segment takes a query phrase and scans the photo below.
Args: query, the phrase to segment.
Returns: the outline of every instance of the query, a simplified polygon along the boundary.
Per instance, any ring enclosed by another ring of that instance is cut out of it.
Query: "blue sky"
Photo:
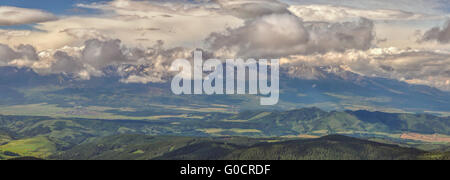
[[[1,0],[0,3],[1,6],[12,6],[24,8],[40,9],[43,10],[56,14],[72,14],[73,12],[69,10],[73,9],[75,4],[82,3],[88,3],[105,1],[107,0]]]
[[[393,1],[389,0],[341,0],[337,1],[333,0],[280,0],[283,2],[291,4],[321,4],[336,5],[353,7],[358,8],[372,9],[377,8],[393,9],[416,12],[430,12],[430,9],[443,12],[450,12],[450,3],[448,3],[448,0],[397,0]],[[0,3],[1,6],[12,6],[25,8],[29,8],[40,9],[57,14],[73,14],[72,10],[75,4],[82,3],[104,2],[109,0],[2,0]]]
[[[97,2],[105,2],[111,0],[2,0],[0,2],[0,6],[10,6],[24,8],[35,9],[39,9],[57,15],[74,15],[82,13],[83,14],[92,14],[97,12],[95,10],[75,7],[76,4],[83,3],[87,4]],[[26,24],[24,25],[2,26],[1,25],[0,29],[11,29],[32,30],[30,29],[39,30],[34,28],[34,24]]]

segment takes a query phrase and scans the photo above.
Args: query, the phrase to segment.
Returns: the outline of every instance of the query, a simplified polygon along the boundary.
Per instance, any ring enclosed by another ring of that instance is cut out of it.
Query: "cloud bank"
[[[232,53],[228,56],[251,57],[255,58],[260,57],[270,58],[287,56],[295,54],[303,54],[324,53],[332,51],[344,51],[348,49],[359,49],[364,50],[370,48],[375,37],[373,21],[366,19],[361,19],[355,22],[335,23],[324,23],[305,22],[299,17],[289,14],[273,14],[271,15],[263,16],[247,22],[244,26],[234,29],[230,29],[223,33],[214,33],[207,39],[210,44],[210,48],[215,51]]]
[[[115,0],[101,3],[77,4],[78,7],[98,10],[100,14],[81,16],[74,15],[57,18],[43,11],[8,7],[10,11],[8,16],[0,16],[0,25],[34,23],[37,30],[0,30],[0,66],[29,67],[42,74],[64,73],[82,79],[111,75],[120,76],[123,83],[139,83],[166,82],[171,75],[168,71],[171,62],[178,58],[191,59],[193,50],[200,48],[210,57],[216,57],[220,59],[244,57],[259,58],[281,58],[288,71],[284,72],[296,77],[313,78],[320,76],[310,69],[328,67],[332,73],[336,69],[357,73],[364,76],[390,78],[414,84],[423,84],[450,91],[449,63],[449,54],[445,51],[445,45],[450,44],[449,21],[442,27],[433,27],[442,15],[435,9],[431,11],[417,11],[419,4],[427,4],[435,2],[416,0],[412,3],[392,1],[395,6],[390,7],[378,6],[376,1],[370,1],[373,7],[356,6],[361,2],[351,0],[337,1],[321,0],[296,2],[269,0],[212,0],[190,1],[181,0],[167,1]],[[407,34],[418,29],[427,32],[420,38],[422,42],[435,41],[443,47],[440,52],[424,43],[416,43],[417,37]],[[410,22],[422,22],[427,21],[428,26],[417,25]],[[13,15],[15,11],[30,11],[26,13]],[[393,40],[402,47],[391,47]],[[401,4],[409,6],[401,8]],[[0,10],[0,14],[8,11]],[[381,31],[382,37],[377,37]]]
[[[303,18],[306,21],[315,21],[336,22],[340,22],[355,19],[362,17],[373,20],[382,21],[392,21],[396,20],[398,21],[417,20],[422,19],[433,18],[433,16],[418,13],[414,13],[405,11],[398,10],[384,9],[362,9],[354,8],[343,6],[321,5],[295,5],[289,7],[289,11],[298,16]]]
[[[324,54],[291,56],[291,57],[282,59],[282,63],[287,67],[291,67],[290,75],[300,78],[304,77],[312,79],[317,78],[312,73],[306,74],[301,71],[305,67],[333,67],[342,69],[346,71],[350,71],[364,76],[373,77],[380,77],[394,79],[413,84],[421,84],[439,88],[443,90],[450,90],[450,53],[446,52],[436,52],[410,49],[405,50],[394,48],[374,48],[363,51],[359,50],[350,50],[342,53],[332,52]]]

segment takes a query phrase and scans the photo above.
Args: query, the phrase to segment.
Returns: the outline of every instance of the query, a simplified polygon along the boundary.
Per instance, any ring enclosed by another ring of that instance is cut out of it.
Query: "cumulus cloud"
[[[15,64],[20,66],[24,66],[26,64],[32,63],[38,60],[39,59],[36,50],[33,46],[29,45],[21,45],[17,47],[14,49],[9,46],[4,44],[0,44],[0,65],[6,65]]]
[[[168,71],[172,61],[181,58],[188,59],[192,57],[193,49],[188,49],[179,47],[167,49],[163,48],[164,44],[162,41],[158,41],[154,46],[145,49],[128,47],[122,44],[120,40],[114,39],[104,40],[93,39],[86,41],[81,47],[74,47],[66,46],[62,48],[54,50],[47,50],[39,52],[31,45],[22,45],[13,49],[6,45],[0,44],[0,66],[16,66],[32,68],[36,72],[42,74],[65,74],[85,80],[93,77],[97,77],[109,75],[120,76],[123,83],[134,83],[165,82],[172,72]]]
[[[83,79],[88,79],[92,76],[96,76],[96,77],[104,75],[103,69],[109,66],[116,66],[124,64],[132,64],[136,62],[129,58],[125,54],[127,47],[123,46],[122,45],[120,40],[106,40],[92,39],[86,41],[82,47],[77,48],[67,47],[56,51],[51,58],[52,64],[48,67],[37,69],[38,72],[49,73],[62,73],[74,75]]]
[[[53,64],[51,65],[50,69],[52,73],[75,73],[77,74],[83,71],[84,67],[82,63],[82,62],[71,56],[67,53],[62,51],[57,51],[53,56],[53,57],[55,60]]]
[[[85,47],[82,53],[81,60],[85,63],[90,65],[98,69],[103,68],[108,65],[111,65],[123,63],[127,63],[127,59],[123,53],[121,49],[121,40],[113,40],[101,41],[97,39],[92,39],[85,42]]]
[[[429,41],[434,41],[438,42],[442,44],[446,44],[450,43],[450,20],[447,20],[442,28],[440,27],[435,27],[427,31],[423,36],[421,40],[418,41],[422,42]]]
[[[16,25],[29,24],[38,23],[55,20],[57,19],[57,17],[50,13],[42,11],[43,10],[30,9],[22,8],[7,6],[0,6],[0,26],[7,26]]]
[[[373,22],[367,19],[361,19],[355,22],[335,23],[318,23],[304,22],[299,17],[289,14],[272,14],[249,21],[243,26],[235,29],[230,29],[225,33],[213,33],[206,39],[213,51],[225,52],[233,56],[254,57],[265,57],[265,58],[286,56],[296,54],[301,54],[324,53],[331,51],[344,51],[348,49],[366,49],[370,48],[375,37],[373,30],[374,26]]]
[[[178,59],[187,59],[193,61],[193,53],[195,49],[184,48],[180,47],[166,49],[162,46],[164,45],[162,41],[160,41],[151,48],[145,50],[133,48],[135,49],[129,49],[127,54],[130,59],[134,59],[137,63],[134,65],[124,65],[119,67],[118,71],[121,75],[123,77],[120,81],[124,83],[147,83],[151,82],[155,83],[166,82],[170,80],[170,78],[173,74],[173,72],[169,71],[172,62]],[[204,57],[205,59],[209,58],[208,53],[204,53]]]

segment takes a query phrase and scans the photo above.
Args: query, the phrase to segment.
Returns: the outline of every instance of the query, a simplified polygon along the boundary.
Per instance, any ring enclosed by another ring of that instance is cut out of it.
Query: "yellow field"
[[[19,154],[21,156],[31,156],[41,158],[45,158],[52,154],[52,153],[56,152],[56,148],[54,144],[45,137],[36,137],[34,138],[33,138],[17,140],[10,141],[8,144],[0,146],[0,151],[7,151]]]
[[[166,105],[152,104],[148,104],[151,106],[168,109],[178,110],[179,111],[198,112],[213,112],[230,113],[234,113],[229,109],[223,105],[211,105],[214,107],[205,107],[192,105],[192,107],[182,107],[171,105]]]
[[[217,134],[222,132],[229,131],[241,134],[244,133],[261,133],[261,131],[256,129],[240,129],[236,128],[232,129],[225,129],[215,128],[211,128],[209,129],[199,129],[199,131],[210,134]]]
[[[248,120],[222,120],[222,122],[226,122],[237,123],[242,123],[250,121]]]

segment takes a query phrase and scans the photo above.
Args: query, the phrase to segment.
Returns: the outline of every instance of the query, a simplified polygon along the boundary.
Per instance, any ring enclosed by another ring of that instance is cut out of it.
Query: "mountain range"
[[[127,65],[127,69],[131,69],[124,74],[121,67],[111,66],[104,69],[103,76],[99,77],[93,77],[88,80],[80,80],[68,74],[41,75],[28,68],[0,67],[1,100],[0,105],[38,104],[42,103],[53,104],[64,107],[77,107],[102,106],[118,108],[122,107],[133,108],[144,111],[153,109],[150,104],[167,105],[174,105],[188,107],[199,105],[207,107],[211,104],[216,104],[230,106],[240,110],[274,109],[285,110],[307,107],[318,107],[325,110],[364,110],[403,113],[426,113],[444,116],[448,116],[450,109],[450,92],[442,91],[438,89],[421,85],[413,85],[395,80],[363,76],[350,72],[338,67],[305,67],[299,66],[294,69],[285,69],[280,77],[280,103],[276,106],[266,107],[257,105],[257,96],[222,95],[208,96],[198,95],[176,96],[171,93],[170,86],[170,78],[166,77],[167,82],[149,83],[145,84],[139,83],[123,83],[123,78],[133,75],[141,75],[147,72],[145,67]]]

